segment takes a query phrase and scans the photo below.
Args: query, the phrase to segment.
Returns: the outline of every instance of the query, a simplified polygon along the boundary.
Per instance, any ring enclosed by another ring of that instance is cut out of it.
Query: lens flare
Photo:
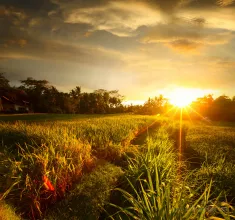
[[[189,105],[201,95],[201,91],[200,91],[196,89],[178,88],[176,89],[174,89],[169,96],[169,100],[171,104],[181,108],[185,107]]]

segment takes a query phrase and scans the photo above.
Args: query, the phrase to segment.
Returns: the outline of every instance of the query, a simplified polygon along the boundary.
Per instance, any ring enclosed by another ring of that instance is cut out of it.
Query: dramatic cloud
[[[234,33],[230,31],[222,29],[217,29],[205,28],[194,24],[188,23],[184,23],[178,24],[172,23],[174,24],[160,24],[146,32],[146,34],[141,40],[141,42],[146,43],[163,43],[171,48],[182,51],[188,51],[195,50],[203,46],[207,46],[224,44],[229,43],[232,38],[234,37]],[[201,19],[199,20],[197,19],[196,23],[201,22],[199,23],[205,22]],[[195,22],[195,20],[192,21]]]
[[[200,48],[201,46],[202,48],[202,44],[200,43],[195,42],[187,40],[188,39],[181,39],[179,40],[175,40],[168,43],[166,45],[175,50],[181,52],[185,53],[186,52],[194,52]]]
[[[37,12],[36,13],[40,11],[48,11],[56,9],[58,6],[55,4],[51,2],[53,1],[47,0],[39,0],[41,1],[35,0],[1,0],[1,4],[7,7],[13,7],[21,10],[35,12],[33,13]]]
[[[65,12],[66,16],[65,22],[70,23],[85,23],[93,25],[93,30],[105,30],[120,36],[131,35],[134,30],[143,25],[153,25],[157,23],[161,18],[161,17],[158,11],[152,9],[146,5],[142,3],[129,3],[129,7],[126,7],[126,2],[116,1],[110,1],[109,3],[103,6],[99,6],[88,8],[76,8]]]
[[[233,0],[192,0],[189,2],[189,6],[193,8],[202,8],[209,7],[207,8],[215,6],[224,7],[234,7],[235,5],[235,1]]]
[[[232,85],[234,81],[235,62],[235,1],[231,0],[95,0],[20,0],[1,0],[0,5],[0,24],[1,28],[0,43],[0,68],[13,83],[17,84],[17,80],[30,76],[40,79],[47,79],[63,90],[70,89],[77,85],[90,90],[101,88],[112,89],[118,89],[130,99],[145,99],[159,90],[170,85],[193,86],[213,89],[218,88],[224,91],[233,90]]]
[[[65,44],[61,42],[51,41],[33,41],[30,45],[26,45],[26,42],[24,40],[20,40],[16,42],[14,41],[9,43],[6,47],[2,49],[3,54],[0,54],[0,57],[11,58],[15,58],[19,57],[20,58],[37,59],[42,60],[40,59],[51,60],[59,60],[67,62],[74,62],[89,65],[106,66],[110,66],[117,67],[121,66],[122,62],[119,58],[117,53],[100,48],[96,48],[81,46],[70,44]]]

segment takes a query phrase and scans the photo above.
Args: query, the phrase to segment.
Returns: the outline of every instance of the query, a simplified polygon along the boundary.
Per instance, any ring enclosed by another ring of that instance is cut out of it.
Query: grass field
[[[45,114],[40,113],[36,114],[14,114],[8,115],[4,114],[0,115],[0,121],[5,122],[9,122],[16,121],[21,120],[19,121],[34,122],[39,122],[54,121],[58,121],[65,120],[63,121],[72,120],[79,120],[91,118],[96,118],[105,117],[108,115],[92,115],[78,114],[80,115],[74,114]]]
[[[222,219],[234,219],[233,199],[235,195],[235,176],[234,172],[235,164],[235,129],[232,124],[223,125],[219,124],[203,124],[199,123],[191,124],[185,121],[180,129],[180,122],[166,118],[153,116],[119,115],[67,115],[33,114],[31,115],[0,115],[1,158],[0,163],[0,209],[3,214],[0,219],[117,219],[215,219],[215,217]]]

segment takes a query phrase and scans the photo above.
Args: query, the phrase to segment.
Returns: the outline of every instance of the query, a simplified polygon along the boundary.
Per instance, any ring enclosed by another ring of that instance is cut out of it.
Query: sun
[[[170,103],[180,108],[183,108],[190,105],[191,103],[199,97],[200,97],[201,92],[200,91],[196,89],[182,88],[176,88],[170,93],[169,98]]]

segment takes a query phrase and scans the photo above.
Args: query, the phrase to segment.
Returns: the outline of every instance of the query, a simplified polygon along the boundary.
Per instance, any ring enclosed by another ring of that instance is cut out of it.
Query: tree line
[[[159,114],[178,118],[180,113],[180,109],[175,107],[170,104],[169,100],[162,95],[157,96],[153,98],[149,98],[143,105],[124,105],[122,104],[124,97],[123,95],[119,94],[118,90],[114,90],[108,91],[103,89],[99,89],[89,93],[81,91],[81,87],[77,86],[69,92],[62,92],[58,90],[46,80],[37,80],[30,77],[20,81],[20,86],[10,86],[9,81],[4,75],[3,73],[0,73],[0,97],[5,96],[14,101],[15,100],[20,99],[29,102],[30,107],[30,111],[40,113],[88,114],[127,113],[153,115]],[[225,95],[220,96],[214,99],[212,94],[196,99],[189,107],[183,109],[183,117],[193,119],[204,119],[228,121],[235,121],[235,96],[231,98]]]
[[[193,118],[198,119],[205,117],[211,120],[216,121],[235,121],[235,97],[234,95],[231,99],[230,97],[226,95],[222,95],[214,99],[212,95],[210,94],[203,97],[199,98],[191,104],[191,114]]]
[[[235,122],[235,95],[231,98],[226,95],[222,95],[214,99],[212,94],[209,94],[198,98],[189,105],[182,109],[182,115],[183,119],[195,120],[218,121],[226,121]],[[181,109],[176,107],[169,103],[169,100],[160,95],[159,97],[149,98],[147,102],[146,101],[143,105],[131,106],[126,107],[132,112],[138,114],[146,114],[151,115],[160,114],[178,119],[180,119]]]
[[[44,113],[71,113],[75,114],[78,113],[85,114],[83,113],[91,114],[95,113],[99,114],[112,113],[118,113],[123,111],[122,108],[123,107],[122,102],[124,97],[119,94],[118,90],[109,91],[102,89],[95,90],[94,92],[89,93],[85,92],[81,92],[81,87],[77,86],[69,92],[61,92],[57,90],[57,88],[52,85],[46,80],[37,80],[29,77],[25,80],[20,81],[21,85],[17,87],[11,87],[8,81],[1,72],[0,77],[0,96],[5,96],[12,100],[23,99],[29,102],[30,107],[31,111],[35,112]]]

